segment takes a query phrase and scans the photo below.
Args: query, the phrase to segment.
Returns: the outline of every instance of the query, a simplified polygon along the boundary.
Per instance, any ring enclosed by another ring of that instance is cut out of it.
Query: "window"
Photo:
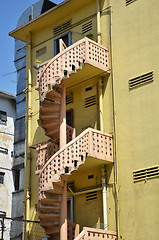
[[[8,154],[8,149],[1,147],[0,148],[0,153],[7,154]]]
[[[73,222],[73,197],[67,197],[67,218]]]
[[[24,189],[24,168],[20,168],[22,169],[14,169],[14,183],[15,191],[18,191]]]
[[[67,125],[68,125],[72,127],[74,126],[73,121],[73,109],[68,109],[66,112],[66,121]]]
[[[20,171],[21,170],[17,169],[15,171],[15,177],[14,181],[15,191],[18,191],[19,190],[20,182]]]
[[[4,172],[0,172],[0,184],[4,184],[4,177],[5,173]]]
[[[7,113],[3,111],[0,111],[0,122],[5,123],[7,122]]]
[[[58,54],[60,52],[59,43],[59,39],[62,39],[67,47],[71,45],[71,32],[68,32],[54,39],[54,56]]]
[[[36,57],[38,57],[46,53],[46,47],[45,47],[41,49],[36,52]]]

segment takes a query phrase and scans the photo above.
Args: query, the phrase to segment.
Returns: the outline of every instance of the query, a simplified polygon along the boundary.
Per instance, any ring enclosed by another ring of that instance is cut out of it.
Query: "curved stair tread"
[[[56,89],[51,89],[53,90],[48,91],[46,95],[46,97],[50,98],[54,98],[59,99],[61,98],[61,94],[58,90],[57,92]]]
[[[51,129],[51,130],[55,128],[60,127],[60,126],[59,122],[55,121],[53,122],[45,123],[41,123],[41,126],[47,130],[47,131]]]
[[[57,128],[53,130],[47,130],[45,134],[47,136],[51,138],[52,139],[54,139],[59,136],[59,132],[60,130],[61,129]]]
[[[52,113],[56,113],[60,111],[60,106],[56,105],[54,106],[50,105],[52,106],[41,106],[40,109],[40,114],[43,113],[48,113],[46,114]]]

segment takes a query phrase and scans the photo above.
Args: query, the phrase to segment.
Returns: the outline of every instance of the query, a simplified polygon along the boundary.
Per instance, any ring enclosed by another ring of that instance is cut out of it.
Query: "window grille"
[[[145,84],[152,82],[154,80],[153,71],[150,72],[142,75],[129,80],[129,89],[131,89],[139,86]]]
[[[92,107],[90,106],[96,105],[96,96],[94,95],[95,96],[91,96],[87,98],[85,98],[85,108]]]
[[[97,199],[97,191],[93,191],[95,192],[86,193],[86,202]]]
[[[70,92],[66,94],[66,105],[72,103],[73,103],[73,94],[74,93]]]
[[[136,1],[137,0],[126,0],[126,6],[127,6],[132,3]]]
[[[159,177],[159,166],[154,166],[152,167],[151,167],[144,169],[137,170],[133,172],[133,178],[134,182],[141,181],[145,180],[143,181],[145,181],[151,178],[154,178]]]
[[[71,28],[71,24],[72,20],[68,20],[68,21],[54,28],[54,35],[57,35],[61,34]]]
[[[92,21],[90,21],[82,25],[82,33],[84,34],[91,31],[92,29]]]

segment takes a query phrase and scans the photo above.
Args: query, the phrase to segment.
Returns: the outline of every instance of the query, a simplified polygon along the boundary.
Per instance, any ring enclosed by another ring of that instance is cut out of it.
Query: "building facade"
[[[24,224],[25,239],[39,239],[47,235],[52,239],[120,239],[129,240],[158,239],[159,235],[158,226],[158,203],[159,197],[157,189],[159,185],[157,135],[158,126],[157,121],[159,113],[157,108],[158,96],[158,40],[159,36],[157,32],[159,1],[153,0],[153,4],[146,0],[95,0],[80,1],[66,0],[28,23],[12,31],[10,35],[26,43],[26,78],[27,82],[26,95],[27,102],[26,121],[25,183],[24,200],[25,206],[24,210],[25,220],[40,221],[41,229],[38,222]]]
[[[0,235],[1,239],[4,239],[9,240],[10,238],[10,225],[11,221],[10,220],[6,220],[5,217],[11,218],[12,200],[12,193],[14,189],[13,177],[12,172],[13,161],[14,141],[14,131],[15,109],[15,102],[16,98],[15,95],[2,91],[0,91],[0,216],[1,214],[0,221],[0,230],[1,228]]]
[[[15,130],[14,149],[14,154],[13,171],[15,186],[15,191],[13,192],[12,205],[12,218],[17,218],[17,221],[12,221],[11,234],[11,239],[15,239],[19,240],[22,239],[23,227],[23,222],[18,220],[23,220],[24,198],[24,167],[25,145],[25,123],[26,101],[26,97],[24,91],[26,88],[26,43],[15,38],[15,56],[14,61],[17,73],[17,87],[16,110]],[[17,24],[17,28],[37,17],[45,11],[54,6],[50,1],[42,0],[37,3],[33,5],[26,9],[19,19]]]

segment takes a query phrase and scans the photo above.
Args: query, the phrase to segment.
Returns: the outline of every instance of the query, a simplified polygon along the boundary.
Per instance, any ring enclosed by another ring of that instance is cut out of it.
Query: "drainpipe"
[[[100,129],[103,133],[104,128],[103,127],[103,96],[102,91],[103,85],[102,81],[103,82],[102,78],[100,78],[98,84],[98,88],[99,104],[99,111],[100,125]],[[100,14],[101,16],[100,11],[100,0],[96,0],[96,4],[97,18],[97,41],[100,45],[101,43],[101,33],[100,18],[101,17]]]
[[[100,45],[101,43],[101,34],[100,19],[100,0],[96,0],[96,4],[97,14],[97,41]]]
[[[100,131],[104,132],[102,131],[104,131],[104,127],[103,124],[104,126],[103,121],[103,80],[101,77],[98,82],[98,90],[99,104],[99,115],[100,127]]]
[[[27,48],[27,55],[26,64],[27,74],[26,78],[27,82],[26,94],[27,104],[27,110],[26,114],[27,118],[26,120],[27,126],[25,149],[26,149],[25,162],[25,184],[26,188],[25,197],[25,219],[28,220],[30,219],[30,199],[31,201],[30,193],[31,189],[30,185],[31,179],[31,155],[30,149],[31,143],[31,127],[32,109],[31,101],[32,89],[32,83],[31,68],[32,64],[31,45],[31,32],[28,33]],[[26,233],[24,239],[27,239],[27,235],[29,231],[29,227],[27,224]]]
[[[107,230],[108,230],[107,214],[107,195],[106,180],[106,171],[105,166],[102,166],[101,170],[101,174],[102,188],[103,205],[103,217],[104,229]]]

